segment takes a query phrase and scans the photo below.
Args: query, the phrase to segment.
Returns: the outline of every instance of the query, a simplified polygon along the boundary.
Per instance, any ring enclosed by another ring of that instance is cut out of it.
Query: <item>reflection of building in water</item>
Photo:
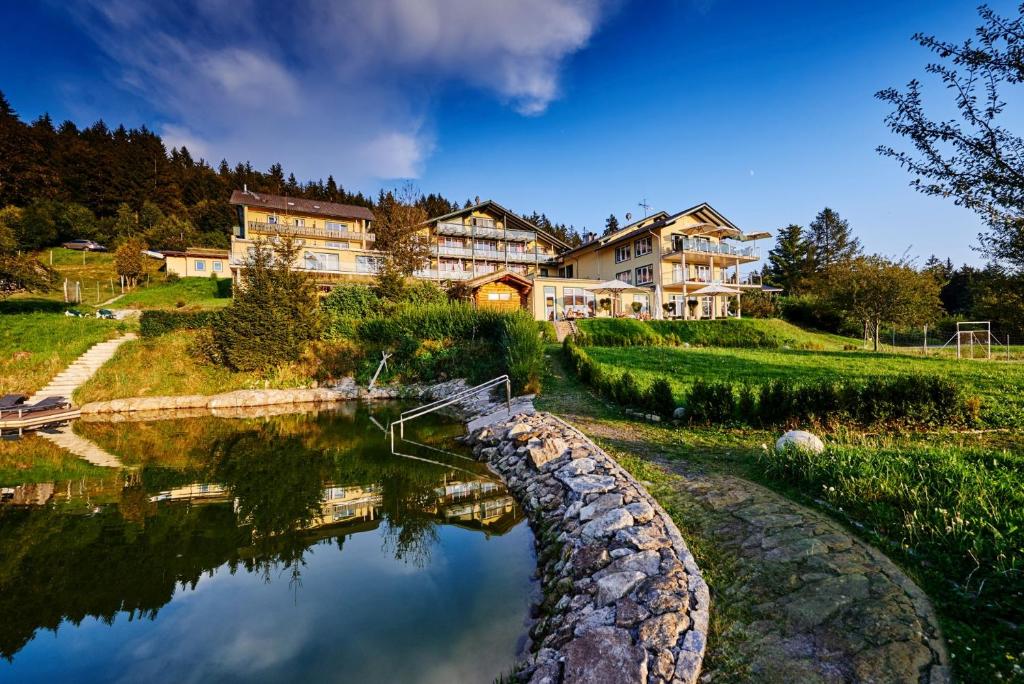
[[[8,487],[0,488],[0,502],[16,505],[45,505],[55,493],[55,483],[39,483],[37,484],[26,484],[14,487]]]
[[[446,477],[441,484],[432,488],[432,500],[421,504],[423,512],[434,515],[450,523],[502,533],[512,527],[520,518],[516,502],[503,485],[495,481],[450,479]],[[381,484],[339,485],[330,484],[324,488],[319,514],[307,525],[310,529],[333,525],[371,522],[380,519],[383,500],[383,488]],[[203,503],[226,502],[234,500],[229,489],[217,483],[194,483],[163,491],[149,498],[153,502],[178,502]]]

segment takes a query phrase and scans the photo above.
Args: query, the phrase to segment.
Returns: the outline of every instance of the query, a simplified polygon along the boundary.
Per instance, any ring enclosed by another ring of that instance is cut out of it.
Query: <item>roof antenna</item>
[[[645,196],[639,204],[638,202],[638,206],[644,209],[644,218],[648,217],[651,206],[647,202]]]

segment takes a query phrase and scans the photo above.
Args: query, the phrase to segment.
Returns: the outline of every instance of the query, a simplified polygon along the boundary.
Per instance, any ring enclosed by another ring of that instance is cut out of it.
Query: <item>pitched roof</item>
[[[572,249],[562,255],[563,257],[590,247],[605,247],[622,241],[626,241],[655,229],[663,228],[672,224],[682,217],[702,213],[708,213],[721,226],[725,228],[730,232],[735,233],[734,238],[743,234],[735,225],[707,203],[702,203],[668,216],[667,212],[659,212],[647,218],[660,217],[655,222],[630,230],[624,229],[610,235],[601,237],[595,240]],[[640,221],[630,224],[627,228],[634,225]]]
[[[570,247],[567,243],[540,229],[536,225],[492,200],[485,200],[475,205],[457,210],[444,215],[428,219],[424,224],[432,224],[477,211],[489,209],[494,212],[503,214],[507,218],[511,228],[535,232],[546,240],[564,249]]]
[[[230,204],[270,209],[283,213],[296,213],[353,219],[374,220],[374,216],[372,211],[364,207],[353,205],[251,192],[253,191],[234,190],[230,199]]]
[[[508,269],[503,269],[496,271],[481,275],[465,281],[465,284],[472,289],[475,289],[492,282],[499,281],[511,281],[521,286],[526,292],[533,288],[533,282],[524,276]]]

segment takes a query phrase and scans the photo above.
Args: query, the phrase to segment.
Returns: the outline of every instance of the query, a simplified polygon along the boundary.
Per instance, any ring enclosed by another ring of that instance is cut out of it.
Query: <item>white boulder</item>
[[[825,448],[823,441],[817,436],[810,432],[799,430],[791,430],[782,435],[776,442],[775,447],[777,451],[783,451],[787,449],[794,449],[812,454],[819,454],[823,452]]]

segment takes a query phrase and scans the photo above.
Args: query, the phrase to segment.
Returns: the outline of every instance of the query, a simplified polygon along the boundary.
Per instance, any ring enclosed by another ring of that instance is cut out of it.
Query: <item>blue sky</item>
[[[906,173],[873,150],[879,144],[896,142],[882,124],[887,108],[872,97],[877,90],[921,78],[929,101],[942,108],[948,95],[923,73],[930,55],[909,39],[918,30],[960,41],[971,34],[978,21],[973,2],[754,3],[720,0],[520,0],[513,2],[458,0],[299,1],[279,6],[260,0],[208,0],[156,5],[130,0],[4,4],[0,16],[8,30],[0,47],[0,87],[23,118],[49,111],[54,118],[148,126],[210,160],[250,160],[260,168],[278,160],[303,179],[333,175],[348,187],[372,192],[410,176],[424,192],[437,191],[454,198],[490,197],[520,212],[543,211],[556,220],[600,231],[609,213],[642,215],[641,201],[671,212],[706,200],[746,230],[773,230],[792,222],[806,225],[823,205],[838,209],[873,253],[951,256],[957,262],[982,262],[971,248],[981,224],[971,212],[910,190]],[[990,4],[1004,14],[1016,11],[1011,1]]]

